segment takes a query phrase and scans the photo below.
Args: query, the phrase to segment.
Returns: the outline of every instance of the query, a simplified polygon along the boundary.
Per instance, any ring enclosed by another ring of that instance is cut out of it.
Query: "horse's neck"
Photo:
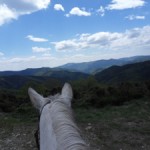
[[[52,109],[45,108],[42,114],[40,124],[40,140],[41,150],[64,150],[79,149],[83,150],[86,149],[85,144],[81,137],[78,129],[74,122],[73,122],[71,110],[63,106],[65,105],[61,104],[59,105],[55,104],[52,104],[54,105],[50,108]]]
[[[55,134],[53,129],[51,116],[49,112],[49,109],[46,109],[47,106],[45,106],[45,107],[42,114],[41,113],[40,124],[40,150],[56,150],[57,148],[57,143]]]

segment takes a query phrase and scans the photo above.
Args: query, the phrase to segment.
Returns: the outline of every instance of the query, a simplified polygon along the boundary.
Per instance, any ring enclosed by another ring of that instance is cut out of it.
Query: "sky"
[[[22,70],[28,68],[50,67],[54,67],[69,63],[85,62],[103,59],[118,58],[142,55],[150,55],[150,0],[18,0],[0,0],[0,71],[9,70]]]

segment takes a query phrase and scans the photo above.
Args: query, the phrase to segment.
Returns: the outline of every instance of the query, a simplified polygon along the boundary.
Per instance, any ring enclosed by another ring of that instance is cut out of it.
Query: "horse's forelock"
[[[51,102],[56,100],[59,99],[60,95],[61,97],[60,93],[56,93],[58,94],[48,96],[48,100],[49,98]]]

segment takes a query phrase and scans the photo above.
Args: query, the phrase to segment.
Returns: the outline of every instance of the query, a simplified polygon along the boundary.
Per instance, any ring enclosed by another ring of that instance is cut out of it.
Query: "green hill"
[[[89,75],[83,73],[77,72],[61,71],[46,71],[48,72],[38,74],[39,75],[43,74],[41,75],[43,76],[37,76],[37,72],[36,71],[36,75],[34,74],[32,74],[32,76],[25,74],[14,75],[0,76],[0,88],[17,89],[21,88],[22,87],[26,84],[31,85],[28,83],[41,84],[42,84],[46,82],[50,82],[50,84],[53,80],[58,81],[62,83],[76,80],[81,79],[86,79]]]
[[[0,72],[0,76],[10,76],[14,75],[25,76],[44,76],[44,74],[50,71],[52,71],[52,69],[51,68],[47,68],[43,67],[44,68],[29,68],[24,70],[18,71],[2,71]]]
[[[150,61],[147,61],[143,62],[131,64],[126,65],[122,66],[113,66],[109,68],[104,70],[101,72],[96,74],[95,77],[99,82],[106,83],[114,83],[130,81],[143,81],[150,80]]]

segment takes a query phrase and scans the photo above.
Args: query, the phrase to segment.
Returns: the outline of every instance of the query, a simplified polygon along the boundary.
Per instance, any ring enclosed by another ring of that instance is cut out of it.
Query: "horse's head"
[[[60,100],[65,104],[70,107],[71,107],[71,102],[73,95],[72,89],[70,85],[71,84],[66,83],[65,84],[62,89],[61,94],[57,94],[54,96],[50,96],[46,98],[45,98],[41,95],[37,93],[34,89],[30,88],[28,90],[29,95],[32,103],[36,109],[38,109],[40,113],[41,113],[45,105],[50,104],[48,103],[54,102],[54,101],[59,99]]]
[[[40,120],[39,124],[40,128],[40,149],[43,150],[66,150],[79,149],[83,150],[87,149],[86,145],[82,138],[81,137],[80,132],[74,121],[71,108],[71,102],[73,95],[72,89],[70,85],[71,84],[66,83],[65,84],[62,89],[61,94],[56,94],[56,95],[45,98],[39,94],[34,90],[31,88],[29,88],[28,92],[31,100],[34,106],[34,107],[38,109],[40,113]]]

